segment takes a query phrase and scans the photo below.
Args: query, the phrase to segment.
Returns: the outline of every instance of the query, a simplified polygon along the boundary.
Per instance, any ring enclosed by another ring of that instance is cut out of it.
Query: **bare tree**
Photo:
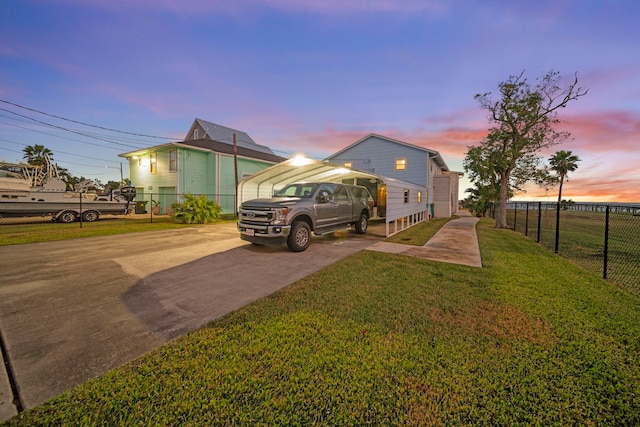
[[[492,125],[486,138],[478,147],[470,147],[466,158],[472,170],[478,170],[483,168],[473,164],[474,161],[487,161],[482,167],[490,170],[499,186],[495,216],[496,228],[506,228],[506,203],[511,192],[527,182],[536,180],[541,159],[538,153],[543,149],[562,143],[569,138],[570,133],[556,130],[555,126],[560,122],[557,111],[567,106],[569,102],[587,94],[588,90],[578,86],[577,73],[572,83],[561,87],[559,72],[550,71],[538,79],[535,86],[530,86],[523,73],[517,76],[512,76],[506,81],[499,84],[500,99],[494,100],[489,93],[475,95],[482,108],[488,110],[490,114],[489,121]],[[470,160],[469,153],[475,153]]]

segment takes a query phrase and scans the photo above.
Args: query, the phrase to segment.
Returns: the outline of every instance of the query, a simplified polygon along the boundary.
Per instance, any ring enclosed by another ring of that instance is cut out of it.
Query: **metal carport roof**
[[[416,194],[426,194],[426,188],[418,185],[383,176],[346,167],[342,165],[300,157],[296,157],[265,169],[246,178],[238,184],[238,200],[240,204],[252,199],[272,197],[273,193],[287,185],[296,182],[330,182],[343,183],[351,179],[355,183],[363,179],[367,180],[366,186],[377,189],[379,184],[386,184],[386,207],[385,211],[386,235],[388,236],[425,220],[428,216],[426,202],[414,198]],[[410,191],[413,196],[410,201],[406,199]]]
[[[340,183],[352,179],[366,179],[373,183],[402,182],[395,179],[381,176],[376,174],[345,167],[337,164],[300,157],[295,157],[256,173],[246,178],[239,183],[238,193],[239,203],[256,198],[267,198],[272,196],[275,191],[293,182],[335,182]],[[402,183],[406,188],[422,188],[416,184]]]

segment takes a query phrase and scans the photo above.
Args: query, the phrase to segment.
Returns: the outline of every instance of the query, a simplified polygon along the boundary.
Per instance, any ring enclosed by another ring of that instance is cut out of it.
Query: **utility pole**
[[[237,154],[237,150],[236,135],[237,134],[233,133],[234,163],[235,180],[234,199],[234,214],[236,218],[238,215],[238,173]]]

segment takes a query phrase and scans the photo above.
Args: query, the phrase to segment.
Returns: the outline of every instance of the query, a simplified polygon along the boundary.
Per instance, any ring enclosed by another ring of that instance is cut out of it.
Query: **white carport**
[[[376,204],[376,210],[374,217],[384,218],[386,225],[386,235],[389,236],[428,219],[428,213],[426,197],[426,188],[418,185],[342,166],[337,164],[300,157],[296,157],[263,170],[252,175],[241,181],[238,186],[238,197],[239,203],[258,198],[271,198],[274,192],[291,183],[298,182],[330,182],[361,185],[367,187],[374,197]]]

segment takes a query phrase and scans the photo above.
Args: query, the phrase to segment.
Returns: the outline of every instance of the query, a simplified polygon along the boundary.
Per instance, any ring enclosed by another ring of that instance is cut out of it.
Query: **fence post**
[[[514,213],[513,226],[513,230],[516,231],[517,225],[517,206],[518,206],[517,202],[513,204],[514,208]]]
[[[525,236],[528,236],[528,232],[529,212],[529,202],[527,202],[526,205],[525,224]]]
[[[557,202],[556,211],[556,221],[555,242],[555,251],[556,255],[558,253],[559,245],[559,235],[560,215],[560,202]]]
[[[153,193],[151,193],[150,196],[150,223],[153,223],[153,201],[154,201],[153,197]]]
[[[541,206],[542,208],[542,202],[538,202],[538,212],[537,231],[537,243],[540,243],[540,239],[541,233],[540,234],[541,223],[541,219],[542,211]]]
[[[603,268],[603,279],[607,280],[608,258],[608,252],[609,230],[610,208],[608,204],[606,207],[605,224],[604,253]]]

